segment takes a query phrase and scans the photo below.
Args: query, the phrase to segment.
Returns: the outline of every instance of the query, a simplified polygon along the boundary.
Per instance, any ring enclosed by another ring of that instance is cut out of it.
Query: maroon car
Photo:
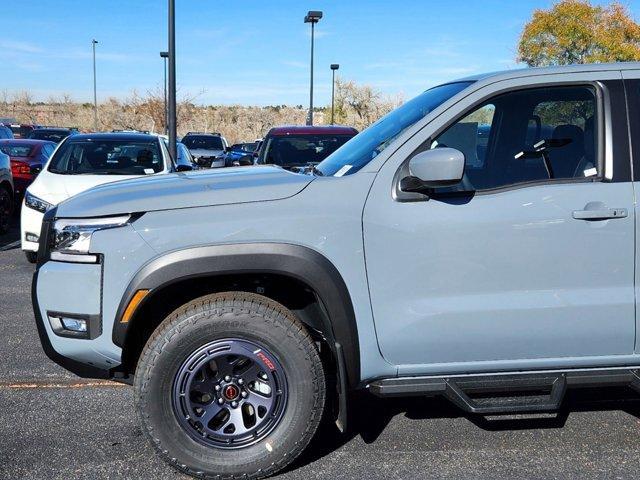
[[[48,160],[57,145],[53,142],[49,141],[22,139],[4,139],[0,141],[0,150],[10,157],[11,168],[14,182],[14,195],[16,199],[21,198],[27,188]]]
[[[274,164],[290,170],[296,171],[317,165],[319,163],[353,137],[359,133],[354,127],[330,125],[324,126],[281,126],[272,128],[267,134],[261,144],[256,164]]]

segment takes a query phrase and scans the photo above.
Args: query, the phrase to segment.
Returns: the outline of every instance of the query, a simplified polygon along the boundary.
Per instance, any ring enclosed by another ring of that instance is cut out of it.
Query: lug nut
[[[263,372],[261,373],[260,374],[260,378],[264,380],[267,380],[268,378],[267,374]]]
[[[237,401],[233,401],[231,404],[232,407],[235,408],[238,406],[238,402]]]
[[[239,378],[237,382],[239,385],[243,385],[244,384],[244,380],[241,378],[240,379]]]
[[[221,389],[220,385],[215,385],[215,391],[220,391]]]
[[[224,377],[224,381],[227,382],[231,381],[231,377],[228,375]]]
[[[247,393],[246,391],[242,391],[241,394],[242,398],[246,398],[247,397]]]
[[[223,398],[219,398],[218,400],[218,404],[222,404],[224,403],[224,399]]]

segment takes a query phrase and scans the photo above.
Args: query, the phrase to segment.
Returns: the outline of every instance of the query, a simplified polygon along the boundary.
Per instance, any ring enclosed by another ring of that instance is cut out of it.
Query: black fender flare
[[[127,287],[120,303],[114,323],[112,337],[114,344],[123,347],[129,324],[120,322],[126,308],[134,294],[140,289],[157,290],[186,279],[205,276],[256,273],[267,273],[284,275],[303,282],[315,291],[328,317],[329,325],[325,325],[325,333],[335,356],[340,370],[344,370],[347,378],[340,379],[353,388],[360,383],[360,357],[357,327],[353,305],[346,285],[338,270],[325,256],[310,248],[294,244],[278,243],[243,243],[239,244],[223,244],[190,248],[173,251],[151,260],[138,271]]]

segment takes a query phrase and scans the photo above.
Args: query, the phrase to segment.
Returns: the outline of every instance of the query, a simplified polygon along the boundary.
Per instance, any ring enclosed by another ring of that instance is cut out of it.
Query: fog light
[[[59,336],[76,338],[91,339],[99,335],[99,320],[98,316],[75,314],[69,314],[54,312],[46,312],[52,329],[55,334]]]
[[[66,318],[61,318],[62,326],[66,330],[77,332],[83,332],[83,333],[87,331],[87,325],[85,320]]]
[[[27,232],[25,235],[25,240],[29,242],[39,243],[39,236],[35,234]]]

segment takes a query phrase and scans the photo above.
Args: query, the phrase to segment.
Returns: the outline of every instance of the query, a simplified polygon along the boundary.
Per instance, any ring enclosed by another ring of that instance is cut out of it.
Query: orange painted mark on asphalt
[[[0,390],[21,390],[46,388],[65,389],[97,388],[104,387],[124,387],[128,385],[110,381],[92,381],[80,382],[76,381],[64,382],[49,382],[45,381],[25,382],[4,382],[0,381]]]

